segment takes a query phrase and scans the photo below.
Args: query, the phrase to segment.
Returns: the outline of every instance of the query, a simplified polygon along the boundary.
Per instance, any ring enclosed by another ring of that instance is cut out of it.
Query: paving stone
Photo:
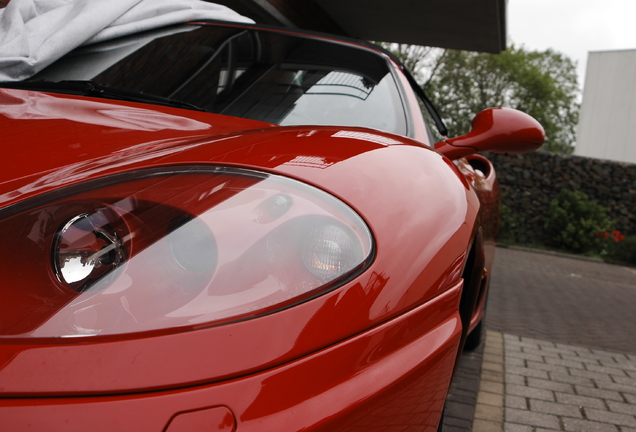
[[[576,405],[580,407],[587,407],[601,409],[605,409],[605,404],[603,400],[604,399],[582,396],[563,393],[555,392],[555,395],[557,402],[572,405]]]
[[[528,409],[528,405],[527,401],[525,397],[511,395],[507,394],[504,399],[504,406],[506,407],[518,409],[526,410]]]
[[[541,349],[541,350],[535,352],[537,353],[546,359],[549,358],[555,359],[559,359],[562,358],[563,352],[562,354],[561,350],[556,349],[550,350],[545,350]]]
[[[545,343],[545,341],[536,338],[525,336],[522,335],[520,339],[521,342],[523,343],[534,344],[538,345],[541,343]]]
[[[636,363],[625,359],[618,360],[613,358],[608,360],[606,359],[600,360],[599,363],[604,366],[613,367],[619,367],[625,370],[636,370]]]
[[[631,394],[636,394],[636,386],[626,385],[614,383],[609,381],[599,380],[595,380],[596,384],[598,385],[599,389],[607,390],[611,390],[624,393]]]
[[[503,355],[501,355],[501,353],[494,354],[484,353],[483,360],[484,363],[488,363],[503,364]]]
[[[531,369],[535,369],[545,371],[556,373],[568,373],[567,367],[550,364],[543,362],[527,361],[527,368]]]
[[[444,424],[443,431],[446,432],[447,430],[461,432],[470,431],[471,426],[472,424],[472,420],[468,420],[464,419],[445,416],[444,419]]]
[[[470,429],[470,427],[465,425],[457,426],[448,424],[445,422],[443,429],[444,432],[465,432]],[[382,431],[377,431],[380,432]]]
[[[620,384],[630,386],[636,388],[636,379],[630,378],[631,377],[622,376],[612,375],[612,380],[618,384]]]
[[[505,340],[504,343],[505,348],[506,352],[522,352],[521,346],[520,346],[518,342],[512,341],[512,342]]]
[[[504,412],[504,408],[499,406],[495,406],[482,404],[476,404],[474,418],[477,419],[499,422],[503,419]]]
[[[596,372],[577,369],[571,368],[570,373],[571,375],[576,376],[589,378],[594,380],[597,382],[601,381],[612,382],[609,374],[605,373]]]
[[[588,364],[592,364],[601,365],[601,361],[599,360],[585,357],[581,357],[577,355],[575,355],[561,354],[560,358],[571,361],[587,363]],[[613,362],[613,359],[610,360]]]
[[[578,395],[594,397],[605,399],[613,400],[622,402],[623,400],[619,392],[615,391],[599,389],[585,386],[575,385],[575,390]]]
[[[483,404],[502,407],[503,405],[503,395],[492,393],[483,392],[479,392],[477,399],[477,404]]]
[[[503,373],[504,372],[504,368],[502,363],[483,362],[482,366],[482,370],[486,370],[495,372],[499,372]]]
[[[498,341],[494,338],[492,337],[488,340],[486,348],[489,351],[494,353],[499,352],[503,352],[504,348],[504,344],[503,341]]]
[[[498,422],[486,421],[488,420],[475,419],[472,425],[472,432],[500,432],[503,430],[502,423]],[[446,429],[443,430],[446,432]]]
[[[486,348],[484,351],[484,355],[488,355],[499,356],[503,355],[503,349],[501,348],[486,347]]]
[[[619,377],[627,377],[626,372],[622,369],[616,366],[612,367],[597,365],[589,364],[585,366],[588,371],[597,372],[608,374]]]
[[[558,343],[558,342],[554,344],[557,348],[559,348],[569,351],[575,350],[573,348],[573,345],[570,344]]]
[[[577,432],[618,432],[618,428],[612,424],[602,423],[590,421],[571,418],[562,418],[563,424],[566,431]]]
[[[543,352],[547,352],[560,354],[565,353],[570,354],[576,352],[570,347],[571,348],[558,347],[554,344],[553,343],[547,344],[544,342],[540,342],[539,345],[539,351],[543,353]]]
[[[447,397],[447,412],[445,412],[443,428],[444,432],[470,432],[474,417],[474,412],[479,386],[481,362],[484,349],[483,344],[474,351],[461,356],[457,371]]]
[[[540,362],[544,361],[542,356],[538,354],[526,353],[519,351],[520,352],[514,351],[508,351],[508,349],[507,348],[505,354],[506,358],[510,357],[515,358],[520,358],[526,360],[531,360]]]
[[[486,349],[488,350],[499,351],[503,351],[504,345],[503,341],[501,340],[497,340],[496,337],[487,335],[486,338],[486,345],[487,343]]]
[[[554,395],[552,391],[529,387],[525,386],[515,385],[506,385],[506,394],[508,394],[536,399],[551,401],[554,401]]]
[[[602,422],[632,427],[636,427],[636,418],[632,415],[617,413],[606,411],[597,410],[592,408],[584,408],[585,414],[589,420]]]
[[[549,376],[552,381],[571,384],[575,384],[590,387],[595,388],[595,385],[592,379],[583,377],[573,376],[568,374],[556,373],[550,373]]]
[[[504,378],[506,384],[510,384],[519,385],[525,386],[526,384],[526,379],[527,378],[522,375],[520,375],[506,374]]]
[[[506,342],[507,345],[520,347],[521,348],[528,348],[532,350],[536,350],[540,349],[538,343],[534,342],[520,341],[516,341],[514,342]]]
[[[565,393],[574,393],[574,386],[571,384],[558,382],[549,380],[545,380],[529,377],[527,380],[527,386],[532,387],[539,388],[547,390],[557,391]]]
[[[615,358],[616,354],[612,352],[600,350],[594,350],[590,348],[579,348],[575,350],[576,354],[582,357],[588,358],[601,359]]]
[[[546,414],[524,410],[519,410],[511,408],[505,408],[505,418],[506,422],[521,424],[531,426],[537,426],[546,428],[559,429],[560,425],[558,417],[554,415]]]
[[[505,361],[504,363],[505,367],[513,366],[522,367],[526,367],[526,362],[524,358],[520,357],[513,357],[507,356],[505,357]]]
[[[500,382],[504,382],[504,375],[502,372],[486,371],[482,371],[481,374],[481,379],[485,379],[491,381]]]
[[[636,354],[633,333],[628,330],[636,328],[636,316],[633,312],[633,306],[636,302],[636,274],[630,271],[616,272],[616,266],[530,251],[498,248],[495,263],[492,271],[486,328],[538,340],[557,342],[556,348],[564,348],[560,345],[584,345],[632,354]],[[573,283],[564,277],[571,273],[584,275]],[[605,357],[589,350],[582,350],[595,360]],[[602,285],[603,296],[597,295]],[[529,341],[522,338],[517,341]]]
[[[549,379],[548,372],[543,370],[534,369],[511,366],[512,367],[506,367],[506,374],[513,374],[544,379]]]
[[[504,432],[533,432],[533,427],[531,426],[517,424],[511,423],[505,423],[504,426]]]
[[[566,360],[562,358],[557,358],[545,357],[545,363],[553,365],[586,370],[585,362],[581,361]]]
[[[446,402],[445,410],[443,415],[450,417],[463,419],[468,420],[472,420],[473,414],[473,408],[474,404],[465,404],[451,400]]]
[[[536,400],[530,399],[530,410],[543,413],[576,418],[583,418],[580,408],[578,406],[559,403]]]
[[[498,334],[504,345],[505,396],[503,400],[505,417],[504,430],[512,432],[543,432],[564,430],[574,432],[636,432],[636,416],[632,411],[636,406],[636,347],[633,336],[636,320],[632,307],[636,302],[636,283],[635,272],[617,273],[615,268],[606,264],[508,250],[499,255],[493,273],[486,330],[501,330],[515,334]],[[573,284],[561,276],[573,273],[585,275]],[[602,299],[597,296],[599,286],[604,287]]]
[[[480,388],[479,389],[480,391],[484,391],[490,393],[500,394],[503,395],[504,393],[504,384],[502,383],[490,381],[482,380],[480,384]]]
[[[636,404],[629,404],[613,401],[606,401],[611,411],[621,413],[628,414],[636,416]]]

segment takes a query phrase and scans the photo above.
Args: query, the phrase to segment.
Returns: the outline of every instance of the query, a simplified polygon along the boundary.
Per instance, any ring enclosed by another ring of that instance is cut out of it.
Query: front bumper
[[[107,396],[70,397],[25,397],[0,399],[0,417],[5,430],[90,431],[155,431],[178,432],[190,430],[254,432],[275,431],[306,431],[361,430],[405,431],[410,426],[418,430],[435,431],[441,414],[451,378],[461,333],[461,324],[457,310],[462,287],[460,283],[432,300],[376,327],[317,352],[268,370],[243,377],[210,384],[171,390]]]

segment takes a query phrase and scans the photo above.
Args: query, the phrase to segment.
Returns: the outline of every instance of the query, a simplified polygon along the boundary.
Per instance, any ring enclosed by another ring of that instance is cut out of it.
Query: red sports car
[[[171,27],[78,48],[26,81],[0,83],[0,125],[4,165],[0,173],[0,396],[1,430],[141,431],[437,431],[453,372],[464,345],[479,344],[499,213],[499,193],[493,166],[477,152],[528,152],[542,145],[544,132],[533,118],[512,109],[493,108],[477,114],[470,134],[434,143],[419,106],[423,106],[443,136],[447,135],[440,119],[409,73],[388,53],[369,43],[247,24],[200,22]]]

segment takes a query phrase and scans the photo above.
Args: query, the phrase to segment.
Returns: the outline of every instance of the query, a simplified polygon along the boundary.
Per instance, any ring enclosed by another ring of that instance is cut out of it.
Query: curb
[[[472,427],[472,432],[502,432],[504,425],[504,344],[502,333],[489,330],[486,330],[486,338],[481,373],[480,385],[475,408],[475,414]]]

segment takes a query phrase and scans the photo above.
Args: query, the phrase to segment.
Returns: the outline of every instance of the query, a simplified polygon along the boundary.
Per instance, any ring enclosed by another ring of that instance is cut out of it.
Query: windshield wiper
[[[200,111],[206,111],[195,105],[182,101],[114,86],[99,83],[94,81],[86,80],[52,81],[40,80],[37,81],[4,82],[0,83],[0,87],[52,92],[56,93],[85,96],[144,103],[181,108]]]

